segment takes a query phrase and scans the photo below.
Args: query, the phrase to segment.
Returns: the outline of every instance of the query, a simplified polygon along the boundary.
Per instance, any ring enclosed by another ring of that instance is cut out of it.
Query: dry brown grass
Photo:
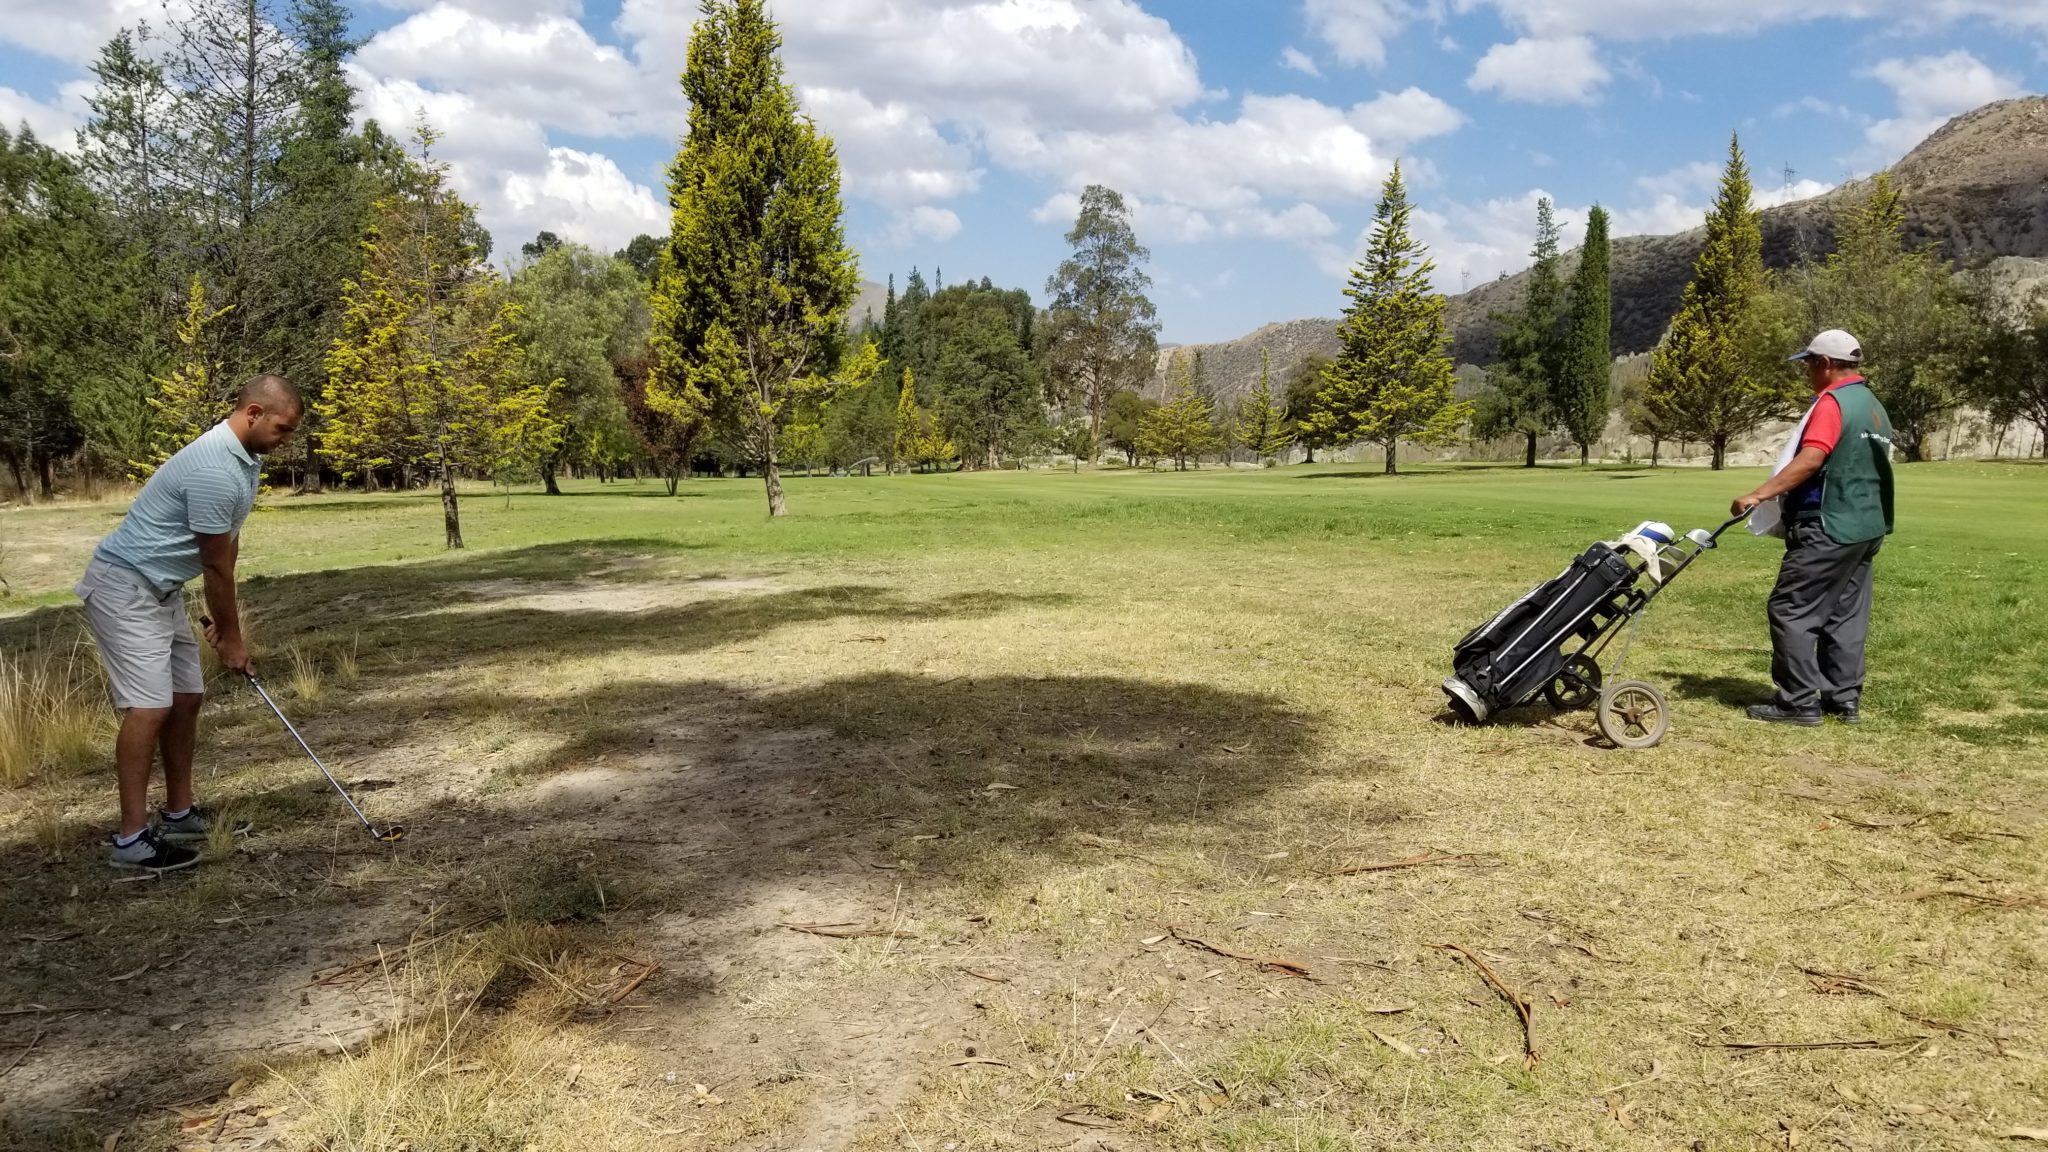
[[[100,671],[89,647],[80,642],[59,650],[33,646],[20,654],[0,654],[0,787],[19,788],[34,778],[57,779],[78,773],[107,760],[113,728]]]

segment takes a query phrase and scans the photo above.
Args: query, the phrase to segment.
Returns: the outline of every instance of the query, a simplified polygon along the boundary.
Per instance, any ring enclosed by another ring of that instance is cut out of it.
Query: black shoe
[[[1810,727],[1820,726],[1823,721],[1819,709],[1801,710],[1788,708],[1775,702],[1765,704],[1753,705],[1747,709],[1748,718],[1764,722]]]
[[[190,867],[200,862],[200,854],[191,849],[170,844],[153,828],[146,828],[136,840],[127,846],[113,845],[110,837],[109,864],[116,869],[133,870],[155,873],[170,872]]]
[[[1860,725],[1860,716],[1859,705],[1854,703],[1843,705],[1824,704],[1822,710],[1825,715],[1832,716],[1841,722],[1848,725]]]

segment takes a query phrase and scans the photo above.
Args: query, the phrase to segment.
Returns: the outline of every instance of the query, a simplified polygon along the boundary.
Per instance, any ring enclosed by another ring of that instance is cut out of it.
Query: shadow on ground
[[[552,695],[474,690],[461,676],[421,676],[487,663],[700,652],[803,624],[978,619],[1066,601],[1066,595],[980,591],[933,597],[861,583],[789,588],[772,579],[678,578],[645,570],[677,552],[667,540],[545,546],[408,565],[264,578],[246,587],[272,649],[342,631],[360,639],[362,688],[313,711],[302,724],[317,748],[358,740],[397,750],[445,736],[454,720],[486,718],[559,739],[541,760],[483,771],[454,757],[348,755],[343,779],[394,778],[365,798],[376,817],[412,829],[398,846],[372,844],[309,765],[294,762],[266,712],[215,716],[224,781],[212,797],[259,819],[258,835],[225,861],[153,882],[113,884],[89,819],[62,827],[63,860],[48,860],[47,843],[23,832],[0,844],[0,927],[15,954],[0,979],[0,1008],[46,1007],[5,1018],[23,1048],[0,1048],[0,1092],[0,1148],[96,1147],[102,1135],[174,1102],[217,1093],[252,1063],[347,1041],[335,1027],[367,1028],[376,1015],[307,985],[321,968],[404,940],[422,927],[510,909],[543,918],[589,912],[588,887],[599,878],[638,920],[636,943],[661,957],[665,972],[639,995],[678,1010],[709,994],[787,907],[820,919],[877,921],[902,902],[997,900],[1054,861],[1160,832],[1228,845],[1236,813],[1305,772],[1313,722],[1274,697],[1110,676],[934,676],[864,668],[858,652],[790,687],[619,674],[597,685]],[[75,626],[75,608],[51,608],[0,624],[0,640],[15,642]],[[96,782],[71,784],[72,805],[95,812]],[[543,607],[505,607],[536,595],[598,598]]]

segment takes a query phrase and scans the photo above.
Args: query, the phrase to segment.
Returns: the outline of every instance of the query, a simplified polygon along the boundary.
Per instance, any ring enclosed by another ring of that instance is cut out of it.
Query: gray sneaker
[[[156,827],[163,839],[172,843],[196,843],[206,841],[215,827],[222,822],[218,812],[206,806],[195,804],[181,817],[174,820],[160,811]],[[253,825],[250,821],[236,821],[234,835],[245,835]]]
[[[145,828],[137,839],[126,846],[110,843],[109,864],[116,869],[161,873],[184,869],[199,863],[201,857],[193,850],[167,843],[154,827]]]

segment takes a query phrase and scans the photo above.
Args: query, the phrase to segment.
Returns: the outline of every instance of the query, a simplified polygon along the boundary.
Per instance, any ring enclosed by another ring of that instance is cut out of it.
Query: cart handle
[[[1710,542],[1717,542],[1722,535],[1731,528],[1748,520],[1753,513],[1746,512],[1728,520],[1713,532],[1709,538]]]

